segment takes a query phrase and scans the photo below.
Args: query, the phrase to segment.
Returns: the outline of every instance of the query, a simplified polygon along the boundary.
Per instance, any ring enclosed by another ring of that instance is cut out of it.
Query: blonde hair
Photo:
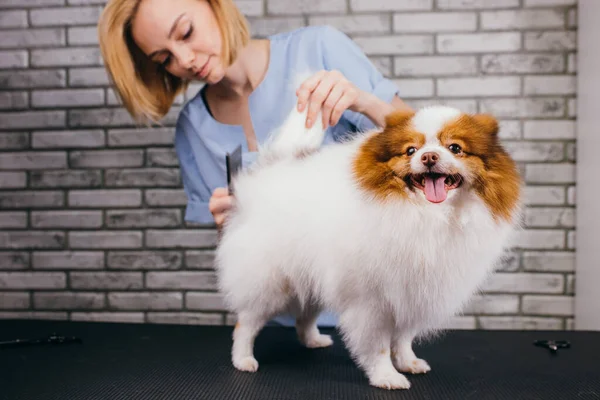
[[[131,116],[138,122],[158,121],[167,114],[175,98],[188,87],[188,82],[169,73],[159,64],[149,59],[134,42],[131,33],[131,22],[137,12],[141,0],[109,0],[103,11],[98,24],[99,44],[106,70],[115,88],[116,93]],[[227,67],[235,61],[241,48],[249,42],[250,38],[248,23],[244,16],[231,0],[197,0],[208,2],[214,12],[221,32],[223,65]]]

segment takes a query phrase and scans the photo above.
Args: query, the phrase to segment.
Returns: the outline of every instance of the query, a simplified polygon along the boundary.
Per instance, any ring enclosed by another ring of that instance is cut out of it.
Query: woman
[[[167,113],[175,97],[185,89],[190,81],[202,81],[206,83],[202,90],[184,106],[176,124],[175,147],[179,159],[184,188],[189,201],[185,215],[186,222],[215,223],[220,229],[233,200],[226,189],[225,154],[242,144],[244,165],[251,163],[258,147],[282,122],[293,106],[309,107],[307,126],[320,122],[328,127],[325,144],[339,140],[343,134],[382,125],[386,114],[396,108],[408,108],[397,96],[397,88],[379,73],[360,50],[347,36],[330,27],[311,27],[271,36],[265,39],[250,39],[248,24],[232,0],[109,0],[99,21],[99,41],[106,68],[115,85],[116,92],[130,114],[138,121],[158,121]],[[295,74],[306,72],[314,74],[297,90],[292,85]],[[323,112],[323,121],[313,121],[321,108]]]

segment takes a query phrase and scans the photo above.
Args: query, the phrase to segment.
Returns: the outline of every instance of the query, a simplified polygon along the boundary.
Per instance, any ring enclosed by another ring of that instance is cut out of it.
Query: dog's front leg
[[[411,386],[409,380],[394,368],[391,358],[390,351],[391,342],[394,330],[394,325],[392,319],[381,314],[370,307],[358,306],[341,314],[339,324],[342,335],[352,357],[365,372],[372,386],[387,389],[407,389]]]
[[[415,335],[407,331],[401,330],[396,330],[392,344],[392,360],[395,367],[398,371],[414,374],[428,373],[431,369],[428,363],[424,360],[417,358],[412,348],[412,342],[415,336]]]

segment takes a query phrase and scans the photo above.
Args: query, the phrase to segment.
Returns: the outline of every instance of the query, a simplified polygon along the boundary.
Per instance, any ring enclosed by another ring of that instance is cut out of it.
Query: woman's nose
[[[195,57],[195,53],[187,47],[180,47],[174,54],[177,60],[179,65],[184,69],[188,70],[193,69],[194,65]]]

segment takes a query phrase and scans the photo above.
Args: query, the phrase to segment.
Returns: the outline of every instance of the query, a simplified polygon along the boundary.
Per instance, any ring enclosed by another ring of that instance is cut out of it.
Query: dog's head
[[[495,213],[508,217],[519,198],[520,182],[516,165],[500,144],[498,137],[499,124],[493,116],[485,114],[467,114],[446,106],[431,106],[412,112],[397,111],[388,116],[383,131],[370,137],[363,146],[355,163],[355,171],[363,187],[383,198],[395,195],[411,198],[417,202],[438,204],[449,203],[462,192],[470,191],[483,198]]]

